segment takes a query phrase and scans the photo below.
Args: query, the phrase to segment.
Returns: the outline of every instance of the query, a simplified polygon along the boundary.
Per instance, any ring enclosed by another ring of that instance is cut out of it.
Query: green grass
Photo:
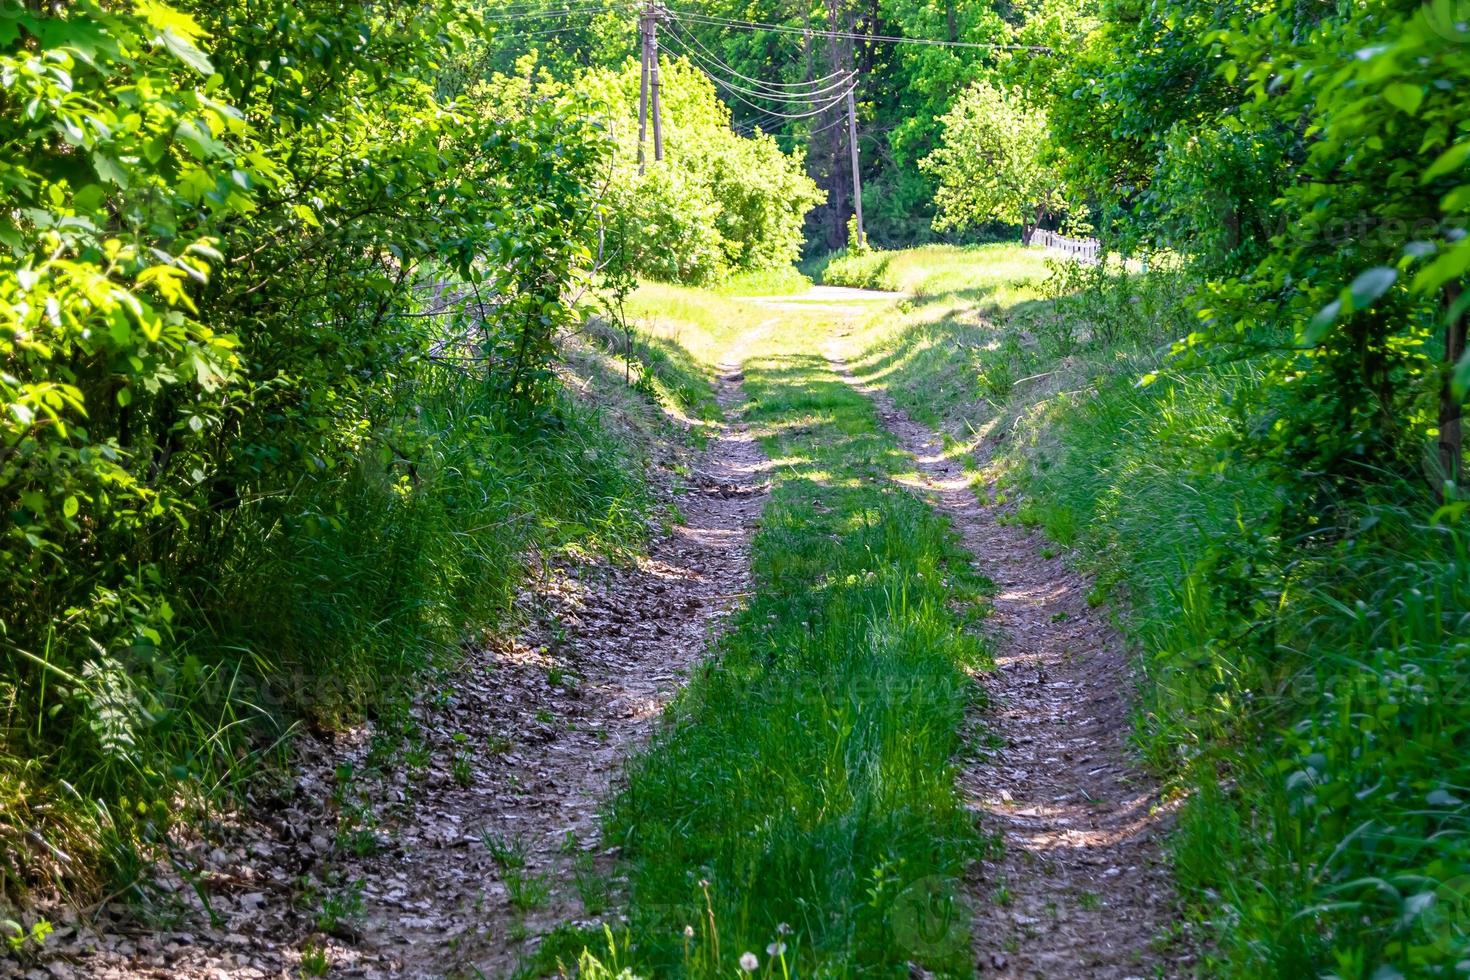
[[[631,318],[635,319],[641,330],[685,351],[693,370],[708,382],[708,371],[719,363],[739,336],[773,319],[773,311],[751,303],[696,288],[646,282],[630,297],[627,306]]]
[[[384,731],[409,723],[406,706],[421,670],[451,661],[460,643],[512,618],[512,602],[530,550],[625,550],[641,544],[651,506],[639,447],[622,439],[593,408],[564,395],[544,418],[510,426],[478,381],[441,367],[421,367],[405,379],[400,411],[365,439],[381,449],[345,472],[306,472],[288,495],[241,505],[224,536],[201,544],[201,553],[178,557],[173,622],[161,627],[156,643],[103,657],[99,669],[64,683],[42,683],[23,726],[12,708],[0,758],[0,895],[45,879],[81,894],[103,892],[146,901],[150,868],[173,822],[225,804],[264,758],[279,758],[284,738],[300,724],[330,730],[375,714]],[[0,702],[15,705],[22,680],[8,670],[0,673]]]
[[[1220,451],[1234,424],[1234,406],[1260,384],[1261,373],[1248,361],[1185,373],[1170,371],[1160,351],[1192,327],[1183,273],[1120,278],[1082,269],[1063,270],[1047,281],[1020,270],[1016,294],[1002,285],[967,294],[1007,264],[977,266],[972,280],[945,272],[946,292],[936,296],[928,248],[910,257],[863,258],[891,287],[925,274],[927,300],[899,318],[875,319],[848,339],[859,371],[886,385],[898,404],[969,446],[986,434],[1006,494],[1019,492],[1019,519],[1041,526],[1100,578],[1099,596],[1115,595],[1146,678],[1140,692],[1138,743],[1147,760],[1186,798],[1174,847],[1177,878],[1212,946],[1203,969],[1211,976],[1446,976],[1470,955],[1470,753],[1470,727],[1463,696],[1470,674],[1470,549],[1463,521],[1433,521],[1434,505],[1422,488],[1386,485],[1308,539],[1285,539],[1273,530],[1278,493],[1263,471]]]
[[[1012,305],[1048,275],[1046,251],[1013,244],[987,244],[970,246],[934,245],[899,251],[873,251],[832,257],[819,275],[824,284],[907,292],[920,301],[956,294],[970,301],[987,301],[993,305]]]
[[[605,359],[600,366],[605,375],[620,376],[623,383],[647,395],[671,416],[695,425],[711,422],[721,417],[711,382],[703,367],[676,341],[645,328],[638,320],[636,303],[626,317],[626,327],[595,316],[589,320],[585,333]]]
[[[774,490],[755,541],[753,595],[708,663],[697,671],[650,748],[629,766],[627,786],[611,804],[607,829],[626,857],[633,956],[645,975],[731,976],[742,953],[754,952],[765,965],[767,945],[784,940],[797,973],[822,975],[907,975],[909,961],[952,975],[970,975],[967,917],[944,943],[926,943],[916,934],[915,908],[943,905],[984,843],[955,795],[951,767],[966,706],[979,690],[964,672],[987,658],[969,624],[983,615],[985,582],[975,575],[944,518],[888,478],[911,466],[879,424],[869,402],[834,376],[817,353],[826,325],[790,316],[745,365],[749,420],[776,462]],[[724,333],[702,340],[716,350],[731,338],[725,301],[686,294],[680,307]]]
[[[752,271],[735,274],[714,289],[715,293],[722,296],[762,296],[800,293],[810,287],[811,280],[795,268],[789,266],[776,269]]]

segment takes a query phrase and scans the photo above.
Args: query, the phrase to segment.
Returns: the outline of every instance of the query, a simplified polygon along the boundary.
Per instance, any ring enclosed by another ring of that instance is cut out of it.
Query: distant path
[[[802,293],[766,296],[738,297],[742,301],[777,310],[814,310],[841,315],[860,315],[873,311],[875,303],[894,301],[909,298],[907,293],[863,289],[847,287],[817,285]]]

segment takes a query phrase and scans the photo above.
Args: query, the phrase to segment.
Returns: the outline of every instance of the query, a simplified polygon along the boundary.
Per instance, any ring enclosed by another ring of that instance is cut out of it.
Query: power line
[[[802,92],[794,91],[773,92],[768,90],[748,88],[722,78],[719,83],[728,90],[775,102],[787,104],[810,104],[837,91],[852,81],[852,76],[844,73],[838,73],[832,77],[838,79],[822,88]],[[673,31],[672,36],[679,41],[683,53],[714,80],[716,73],[711,70],[710,63],[702,59],[699,54],[687,45],[685,36],[681,32]]]
[[[607,2],[607,0],[564,0],[560,3],[555,0],[534,0],[534,2],[515,3],[491,8],[486,12],[484,19],[495,20],[501,15],[532,14],[550,9],[578,6],[613,11],[622,9],[632,13],[634,6],[626,0],[619,2]]]
[[[845,99],[852,89],[853,84],[849,84],[844,90],[824,104],[804,112],[792,113],[784,113],[766,109],[746,99],[734,91],[728,91],[732,97],[750,107],[769,116],[786,120],[802,119],[821,114]],[[728,88],[728,83],[714,76],[709,76],[718,85]],[[855,83],[855,73],[848,81]]]
[[[715,64],[723,70],[742,80],[774,89],[793,89],[805,86],[818,85],[839,77],[844,73],[835,71],[826,76],[806,82],[771,82],[746,76],[722,60],[692,33],[680,30],[670,23],[670,28],[682,41],[691,42],[701,50]]]
[[[755,31],[767,31],[800,35],[875,42],[978,49],[1027,51],[1051,53],[1052,48],[1044,46],[958,41],[871,34],[797,27],[723,18],[665,8],[670,15],[677,19],[708,25]]]
[[[765,88],[748,88],[725,79],[727,86],[731,89],[742,93],[776,102],[790,103],[811,102],[838,90],[850,80],[847,75],[839,75],[834,81],[824,87],[802,91],[791,90],[775,91]],[[712,76],[720,74],[719,70],[703,59],[697,53],[682,43],[682,38],[675,34],[675,39],[681,41],[680,48],[682,52],[691,62]]]
[[[498,33],[494,36],[500,40],[522,39],[548,36],[583,31],[583,26],[570,26],[560,28],[537,31],[524,32],[520,31],[511,31]]]

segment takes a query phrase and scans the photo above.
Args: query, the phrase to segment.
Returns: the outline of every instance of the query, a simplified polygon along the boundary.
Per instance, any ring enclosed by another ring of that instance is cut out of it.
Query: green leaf
[[[312,208],[302,204],[297,204],[293,206],[293,211],[299,219],[309,226],[315,228],[320,228],[321,224]]]
[[[94,169],[101,180],[111,183],[126,190],[130,184],[126,172],[117,161],[100,152],[93,152],[92,159]]]
[[[1458,186],[1446,194],[1441,201],[1441,208],[1447,214],[1453,214],[1470,208],[1470,184]]]
[[[1432,165],[1421,175],[1420,182],[1424,183],[1451,172],[1463,165],[1470,156],[1470,139],[1452,146],[1440,155]]]
[[[1342,300],[1334,300],[1323,307],[1309,322],[1302,335],[1302,343],[1307,346],[1313,346],[1320,343],[1340,314],[1342,309]]]
[[[1394,284],[1398,276],[1397,270],[1388,266],[1378,266],[1364,271],[1355,278],[1349,288],[1352,303],[1355,310],[1365,309],[1384,294]]]
[[[1464,401],[1470,392],[1470,351],[1467,351],[1460,359],[1455,366],[1451,377],[1451,391],[1455,398]]]
[[[1384,91],[1384,98],[1391,104],[1403,112],[1412,116],[1416,114],[1424,98],[1424,90],[1419,86],[1403,82],[1399,82],[1388,85]]]
[[[1463,238],[1448,250],[1441,252],[1435,260],[1415,277],[1413,288],[1416,292],[1423,293],[1433,292],[1438,289],[1445,283],[1470,271],[1470,236]]]
[[[207,77],[213,74],[214,69],[208,58],[191,42],[170,29],[166,29],[158,36],[164,46],[176,57],[201,75]]]

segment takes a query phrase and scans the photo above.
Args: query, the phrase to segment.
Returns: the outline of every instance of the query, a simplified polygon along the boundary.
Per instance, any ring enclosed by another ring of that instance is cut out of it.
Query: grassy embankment
[[[349,471],[304,475],[287,499],[243,502],[226,539],[212,542],[210,561],[179,571],[174,620],[141,668],[132,662],[109,678],[68,678],[68,665],[53,657],[38,714],[5,730],[0,773],[0,907],[39,881],[84,895],[101,893],[151,903],[150,872],[174,826],[234,800],[231,791],[256,771],[263,754],[281,757],[286,735],[302,724],[330,730],[376,715],[381,738],[413,737],[409,704],[423,669],[450,662],[460,643],[486,629],[507,627],[527,559],[568,546],[606,553],[639,546],[652,505],[643,471],[645,448],[597,406],[568,392],[543,419],[511,427],[478,380],[445,367],[418,365],[404,378],[398,412],[365,438],[383,449]],[[72,707],[100,687],[112,707],[101,715],[110,727],[80,725]],[[0,672],[0,699],[14,695],[21,665],[9,662]],[[42,933],[21,940],[7,927],[19,955],[31,953]]]
[[[785,313],[779,328],[754,345],[745,369],[746,415],[773,460],[774,489],[754,544],[752,596],[708,661],[668,712],[666,728],[630,767],[627,786],[609,806],[608,833],[625,854],[632,941],[617,956],[646,975],[729,976],[746,951],[758,956],[761,972],[835,975],[866,971],[905,972],[907,960],[968,976],[968,944],[962,916],[939,944],[918,937],[916,919],[944,913],[954,881],[984,844],[955,794],[949,762],[960,746],[966,707],[978,691],[965,672],[985,662],[984,646],[968,627],[983,614],[986,582],[975,575],[943,517],[888,478],[911,467],[879,423],[869,402],[833,376],[819,352],[830,325],[812,316]],[[737,334],[770,319],[772,312],[692,290],[648,286],[636,299],[651,331],[688,349],[705,367],[717,363]],[[784,962],[766,951],[784,942]]]
[[[1099,593],[1126,596],[1124,618],[1145,672],[1138,739],[1148,758],[1189,796],[1175,844],[1179,879],[1219,941],[1212,976],[1427,976],[1465,957],[1470,923],[1466,893],[1470,723],[1463,709],[1470,650],[1470,566],[1463,521],[1431,520],[1435,504],[1417,487],[1383,486],[1325,550],[1265,535],[1276,492],[1260,471],[1220,454],[1237,395],[1249,392],[1260,376],[1249,361],[1185,374],[1169,370],[1162,351],[1191,328],[1184,277],[1173,273],[1105,280],[1073,266],[1049,281],[1043,255],[1011,245],[970,249],[935,248],[838,260],[827,269],[827,282],[907,289],[918,294],[903,316],[875,322],[851,340],[862,372],[882,380],[900,406],[968,445],[984,434],[1006,491],[1020,490],[1020,519],[1039,523],[1099,577]]]

